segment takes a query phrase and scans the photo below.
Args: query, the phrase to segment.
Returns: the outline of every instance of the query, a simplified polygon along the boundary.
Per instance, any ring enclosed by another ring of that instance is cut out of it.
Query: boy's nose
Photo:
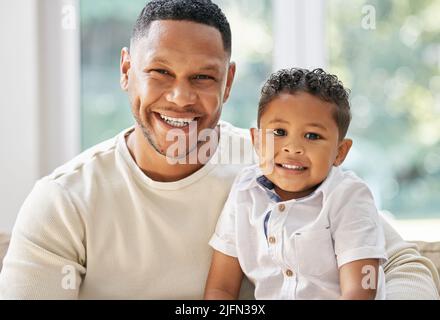
[[[292,142],[288,144],[287,144],[283,147],[283,151],[292,154],[298,154],[303,155],[305,151],[303,146],[299,143]]]

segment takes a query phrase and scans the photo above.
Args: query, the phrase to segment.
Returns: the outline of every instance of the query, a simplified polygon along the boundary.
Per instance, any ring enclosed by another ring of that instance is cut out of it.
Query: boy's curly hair
[[[294,94],[297,92],[305,92],[317,97],[325,101],[333,103],[336,105],[334,114],[334,118],[339,129],[339,137],[342,141],[346,134],[351,120],[351,116],[349,98],[349,90],[345,88],[336,75],[329,74],[319,68],[311,71],[306,69],[293,68],[291,69],[282,69],[272,74],[262,87],[258,111],[258,127],[260,127],[260,120],[265,108],[270,102],[283,93]]]

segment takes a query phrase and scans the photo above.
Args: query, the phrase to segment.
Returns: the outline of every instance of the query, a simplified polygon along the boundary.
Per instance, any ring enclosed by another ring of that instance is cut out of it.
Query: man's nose
[[[292,154],[301,154],[301,155],[305,153],[305,149],[303,145],[299,140],[300,139],[291,139],[282,147],[283,151]]]
[[[194,104],[197,96],[191,85],[186,81],[176,81],[172,87],[169,90],[166,95],[166,99],[170,102],[175,104],[175,105],[183,107]]]

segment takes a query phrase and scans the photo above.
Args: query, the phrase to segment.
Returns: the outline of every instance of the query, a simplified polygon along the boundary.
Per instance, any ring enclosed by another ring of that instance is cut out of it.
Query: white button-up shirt
[[[236,179],[210,242],[213,248],[227,255],[238,258],[244,274],[255,284],[255,299],[337,299],[341,294],[339,283],[339,269],[342,265],[356,260],[378,258],[382,264],[386,261],[385,242],[383,232],[371,192],[364,182],[353,173],[333,167],[327,179],[309,196],[282,202],[273,189],[273,185],[261,172],[258,166],[254,165],[243,170]],[[385,298],[384,273],[380,266],[378,278],[377,299]]]

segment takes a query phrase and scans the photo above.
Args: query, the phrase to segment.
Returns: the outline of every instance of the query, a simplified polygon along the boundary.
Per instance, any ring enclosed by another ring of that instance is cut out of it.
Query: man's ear
[[[128,91],[128,81],[129,73],[131,66],[131,59],[129,51],[127,47],[123,47],[121,51],[120,70],[120,85],[123,91]]]
[[[336,158],[333,164],[334,166],[338,166],[342,164],[348,154],[348,153],[352,146],[353,141],[350,139],[343,139],[343,141],[339,144],[337,157]]]
[[[233,82],[235,75],[236,70],[236,66],[235,62],[230,62],[228,70],[227,77],[226,86],[223,99],[223,103],[225,103],[228,99],[230,95],[230,90],[231,92]]]

